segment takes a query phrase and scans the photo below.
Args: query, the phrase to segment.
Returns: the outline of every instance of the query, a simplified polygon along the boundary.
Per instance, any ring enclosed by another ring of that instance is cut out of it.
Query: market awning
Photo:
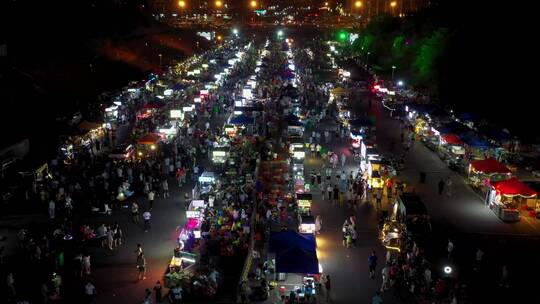
[[[88,131],[97,129],[101,127],[104,124],[96,122],[91,122],[84,120],[86,121],[82,121],[78,126],[79,129],[81,130]]]
[[[283,232],[271,232],[269,240],[269,244],[268,251],[274,253],[278,253],[296,246],[298,246],[303,250],[315,252],[316,243],[315,240],[315,236],[312,234],[303,234],[293,231],[285,231]]]
[[[158,109],[164,106],[164,104],[162,103],[154,102],[150,102],[144,105],[144,109]]]
[[[148,133],[139,139],[138,142],[140,144],[145,144],[149,145],[158,143],[161,139],[160,135],[153,133]]]
[[[245,125],[254,124],[254,119],[253,117],[249,117],[245,115],[240,115],[233,118],[229,121],[229,124],[238,125]]]
[[[462,141],[467,145],[471,147],[478,148],[487,148],[491,147],[491,144],[472,132],[466,132],[468,133],[460,134],[459,136]]]
[[[342,95],[347,93],[348,91],[347,89],[340,87],[338,87],[331,90],[331,92],[332,94],[337,95]]]
[[[316,253],[313,251],[306,251],[296,245],[295,247],[278,253],[276,257],[276,272],[281,273],[290,273],[313,274],[319,274],[318,259]]]
[[[518,179],[514,177],[507,180],[500,181],[491,183],[493,187],[494,187],[498,194],[511,197],[516,196],[527,198],[531,198],[537,196],[537,192],[524,183],[518,180]]]
[[[511,171],[505,166],[494,158],[488,158],[488,159],[472,161],[471,166],[474,171],[486,174],[504,174],[511,173]]]
[[[457,135],[453,134],[447,134],[442,136],[443,141],[451,145],[463,145],[463,142]]]
[[[179,91],[184,89],[188,86],[187,85],[180,83],[176,83],[176,84],[172,86],[172,89],[176,91]]]

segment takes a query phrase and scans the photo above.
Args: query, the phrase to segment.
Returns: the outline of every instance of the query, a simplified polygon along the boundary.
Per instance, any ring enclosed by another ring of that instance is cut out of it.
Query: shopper
[[[441,195],[442,195],[444,191],[445,181],[441,178],[439,182],[438,183],[438,194]]]
[[[368,258],[368,263],[370,278],[374,278],[377,264],[377,258],[375,250],[374,252],[373,250],[371,254]]]
[[[162,286],[160,282],[158,280],[153,288],[154,292],[155,290],[155,295],[156,303],[161,303],[162,301]]]
[[[151,214],[148,210],[143,213],[144,227],[144,231],[147,232],[150,230],[150,224]]]
[[[144,254],[141,254],[139,259],[138,260],[138,266],[137,264],[138,272],[138,279],[141,280],[147,279],[146,278],[147,265],[146,260]]]
[[[135,202],[133,202],[131,206],[132,219],[134,223],[139,223],[140,221],[139,209],[139,205]]]
[[[149,210],[151,211],[153,207],[155,197],[155,193],[154,190],[151,190],[148,194],[149,206]]]
[[[324,284],[326,296],[326,300],[328,304],[329,303],[331,302],[331,282],[329,274],[328,276],[327,274],[324,280]]]

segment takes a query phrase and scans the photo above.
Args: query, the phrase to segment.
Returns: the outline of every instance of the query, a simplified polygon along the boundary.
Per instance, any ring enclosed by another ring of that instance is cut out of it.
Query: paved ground
[[[90,279],[95,283],[98,293],[97,303],[138,303],[142,301],[145,288],[152,289],[158,279],[163,283],[163,277],[173,252],[178,233],[175,229],[185,223],[184,194],[187,190],[190,195],[193,187],[193,182],[188,182],[182,189],[178,188],[175,180],[169,180],[170,197],[166,199],[160,197],[155,200],[152,212],[151,231],[144,233],[142,223],[138,225],[131,222],[130,208],[115,212],[112,216],[103,216],[93,219],[93,222],[99,223],[103,222],[108,223],[118,222],[123,229],[125,237],[124,244],[117,250],[111,252],[100,248],[93,248],[92,255],[94,271]],[[138,281],[138,272],[136,268],[136,259],[135,248],[138,243],[142,244],[148,264],[148,274],[146,280]],[[221,115],[212,120],[212,127],[221,127],[226,119],[225,115]],[[210,166],[208,159],[199,158],[198,163],[206,167]],[[138,200],[142,205],[142,210],[147,204],[146,197]]]

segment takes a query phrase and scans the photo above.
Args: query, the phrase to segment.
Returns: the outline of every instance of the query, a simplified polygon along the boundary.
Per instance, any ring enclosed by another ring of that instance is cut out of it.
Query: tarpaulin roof
[[[491,174],[502,173],[500,174],[510,173],[510,170],[500,162],[493,158],[487,158],[489,159],[480,160],[476,160],[471,163],[472,169],[478,172],[479,172],[487,174]]]
[[[254,118],[246,116],[247,115],[240,115],[233,118],[229,121],[230,124],[237,125],[243,125],[254,124]]]
[[[372,127],[375,125],[369,117],[358,117],[360,118],[356,118],[349,121],[349,125],[359,127],[363,126],[368,127]]]
[[[316,253],[313,251],[306,251],[296,245],[295,247],[289,249],[281,252],[277,254],[276,259],[276,272],[281,273],[291,273],[314,274],[319,274],[318,259]]]
[[[532,189],[527,185],[514,177],[507,180],[500,181],[491,183],[492,185],[499,194],[506,196],[513,196],[532,197],[536,196],[537,192]]]
[[[155,102],[150,102],[144,105],[144,108],[147,109],[157,109],[163,107],[164,105],[163,103],[154,101]]]
[[[185,89],[188,86],[186,85],[181,83],[177,83],[173,85],[172,88],[173,90],[177,91]]]
[[[456,122],[451,122],[438,127],[434,128],[441,133],[439,134],[459,134],[464,133],[470,130],[469,128],[463,125]]]
[[[347,89],[340,87],[339,87],[332,89],[331,92],[332,93],[336,95],[341,95],[347,93],[348,91]]]
[[[139,139],[138,142],[140,144],[155,144],[160,141],[161,138],[160,135],[153,133],[148,133]]]
[[[479,120],[479,119],[476,115],[469,113],[463,113],[459,115],[459,119],[464,121],[468,121],[475,122]]]
[[[460,139],[466,144],[469,146],[479,148],[487,148],[491,146],[491,144],[472,132],[466,132],[468,133],[459,134]]]
[[[462,145],[463,143],[463,142],[457,135],[453,134],[445,134],[447,135],[443,135],[442,138],[446,143],[453,145]]]
[[[286,231],[282,232],[271,232],[269,240],[269,252],[277,253],[291,248],[295,246],[298,246],[304,250],[309,251],[315,252],[316,243],[315,240],[315,236],[312,234],[301,234],[297,232],[293,231]]]

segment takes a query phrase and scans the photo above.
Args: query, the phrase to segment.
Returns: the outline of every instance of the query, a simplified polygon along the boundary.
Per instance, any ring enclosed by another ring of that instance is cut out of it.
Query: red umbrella
[[[442,138],[446,143],[453,145],[463,145],[463,142],[457,135],[453,134],[445,134],[447,135],[443,135]]]

